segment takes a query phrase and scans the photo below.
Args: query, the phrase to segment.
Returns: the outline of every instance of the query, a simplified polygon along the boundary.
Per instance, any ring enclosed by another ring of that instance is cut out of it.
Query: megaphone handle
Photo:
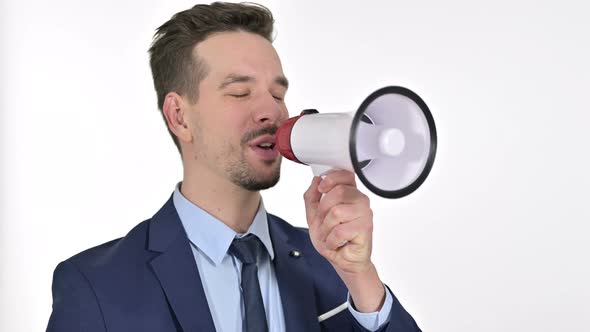
[[[338,169],[331,166],[321,165],[315,164],[311,164],[312,171],[314,175],[315,176],[319,176],[323,179],[330,171],[336,170]]]
[[[323,180],[325,177],[330,171],[336,170],[338,169],[331,166],[322,165],[314,164],[310,164],[314,176],[320,176]],[[324,197],[324,194],[322,194],[320,200]]]
[[[312,171],[314,175],[315,176],[319,176],[323,179],[330,172],[334,170],[338,170],[339,169],[331,166],[312,164],[311,164]],[[345,246],[348,242],[349,241],[345,241],[338,245],[341,247]],[[323,192],[319,200],[323,199],[323,198],[325,194]]]

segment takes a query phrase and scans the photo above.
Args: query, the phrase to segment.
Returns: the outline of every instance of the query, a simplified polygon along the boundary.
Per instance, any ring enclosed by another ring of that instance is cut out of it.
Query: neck
[[[192,167],[189,172],[185,166],[183,181],[181,187],[181,192],[185,198],[221,221],[233,230],[239,233],[246,233],[250,226],[258,209],[260,201],[260,193],[249,191],[239,186],[224,178],[203,170]]]

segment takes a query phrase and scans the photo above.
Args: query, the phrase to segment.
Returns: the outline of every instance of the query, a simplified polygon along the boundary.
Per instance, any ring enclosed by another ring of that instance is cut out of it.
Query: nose
[[[278,125],[288,117],[288,113],[285,106],[283,102],[275,99],[270,92],[264,95],[256,106],[254,112],[254,120],[257,125],[263,125],[274,124]]]

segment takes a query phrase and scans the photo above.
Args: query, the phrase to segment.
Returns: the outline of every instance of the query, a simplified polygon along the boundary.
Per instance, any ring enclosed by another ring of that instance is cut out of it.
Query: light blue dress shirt
[[[244,309],[240,287],[241,281],[241,262],[227,253],[234,238],[252,234],[259,238],[268,252],[258,256],[258,274],[262,296],[270,332],[282,332],[286,330],[279,288],[272,262],[274,258],[274,252],[269,232],[266,212],[261,198],[258,210],[250,227],[246,234],[239,234],[217,219],[185,198],[179,191],[180,182],[176,187],[173,196],[173,201],[183,226],[188,236],[215,327],[217,332],[229,332],[242,331],[243,323]],[[348,308],[359,324],[370,331],[375,331],[387,322],[392,305],[392,296],[386,289],[386,298],[381,310],[373,313],[361,313],[355,310],[350,303],[350,295]]]

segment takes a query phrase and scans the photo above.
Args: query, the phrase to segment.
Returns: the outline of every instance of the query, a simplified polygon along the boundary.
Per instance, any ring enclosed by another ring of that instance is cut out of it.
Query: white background
[[[423,186],[411,196],[391,201],[371,195],[375,215],[374,260],[382,276],[424,331],[466,332],[477,331],[588,331],[590,327],[590,263],[589,153],[590,23],[586,1],[423,1],[273,1],[263,2],[276,14],[276,47],[292,85],[287,100],[292,116],[311,106],[323,112],[354,111],[371,91],[386,85],[404,85],[421,95],[433,112],[439,135],[439,149],[432,173]],[[0,269],[0,331],[44,331],[51,309],[51,279],[54,266],[77,252],[126,234],[133,226],[154,214],[165,201],[182,175],[180,159],[158,113],[147,53],[154,29],[176,13],[195,4],[188,1],[47,1],[5,0],[0,3],[1,50],[0,55],[1,162]],[[312,177],[310,169],[284,160],[281,183],[263,194],[268,210],[299,226],[305,225],[302,196]]]

